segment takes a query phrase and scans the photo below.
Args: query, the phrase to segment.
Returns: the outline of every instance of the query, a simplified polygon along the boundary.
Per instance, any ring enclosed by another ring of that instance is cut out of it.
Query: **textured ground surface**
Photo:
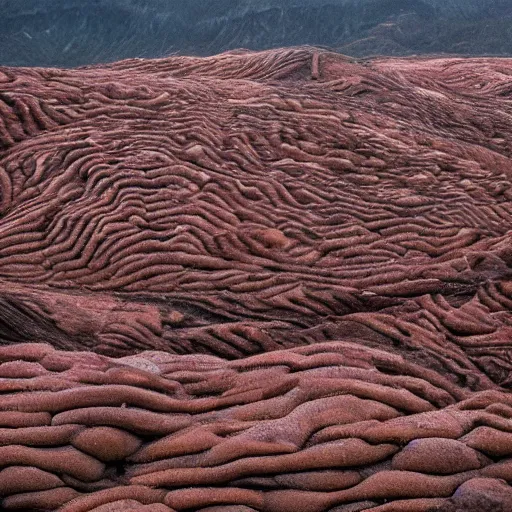
[[[389,353],[347,342],[331,342],[228,361],[209,355],[179,356],[153,350],[116,360],[89,353],[60,352],[44,344],[23,344],[0,348],[0,445],[2,510],[51,510],[61,506],[65,512],[136,510],[306,512],[371,510],[375,512],[447,511],[506,512],[512,508],[512,489],[504,482],[512,480],[512,395],[495,390],[470,392],[453,384],[449,379]]]
[[[0,465],[0,491],[3,509],[44,510],[179,510],[296,511],[299,502],[305,511],[505,511],[511,509],[512,453],[512,341],[512,162],[512,61],[501,59],[393,59],[362,62],[306,48],[256,53],[235,52],[205,59],[178,57],[154,61],[135,60],[77,70],[0,68],[0,344]]]

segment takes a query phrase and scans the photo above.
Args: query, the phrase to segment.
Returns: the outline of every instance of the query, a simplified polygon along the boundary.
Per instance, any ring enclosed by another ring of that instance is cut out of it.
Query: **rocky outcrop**
[[[362,62],[311,47],[255,53],[235,51],[210,58],[175,57],[154,61],[134,60],[83,69],[0,68],[0,387],[0,488],[3,509],[64,510],[296,510],[299,502],[305,511],[496,510],[510,508],[510,418],[512,294],[511,206],[511,61],[504,59],[382,59]]]

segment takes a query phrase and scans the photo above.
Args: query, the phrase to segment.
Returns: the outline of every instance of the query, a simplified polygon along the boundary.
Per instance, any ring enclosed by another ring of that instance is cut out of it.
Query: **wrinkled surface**
[[[498,454],[481,433],[484,428],[490,436],[512,437],[512,397],[507,392],[492,390],[473,392],[455,385],[447,378],[387,352],[347,342],[332,342],[267,353],[233,361],[207,355],[182,356],[152,350],[118,359],[97,355],[59,351],[46,344],[21,344],[0,348],[1,391],[0,420],[0,488],[2,510],[60,510],[69,512],[108,510],[180,510],[237,510],[279,512],[296,511],[299,499],[303,511],[358,510],[356,504],[366,503],[369,510],[456,510],[461,503],[480,511],[508,510],[512,502],[512,490],[503,482],[512,480],[512,444]],[[30,424],[20,423],[22,418],[33,418]]]
[[[258,53],[233,52],[205,59],[177,57],[153,61],[135,60],[77,70],[0,68],[0,344],[0,491],[4,510],[221,510],[296,511],[298,501],[306,511],[510,510],[512,415],[510,388],[512,316],[511,179],[511,61],[504,59],[387,59],[360,62],[309,47]]]

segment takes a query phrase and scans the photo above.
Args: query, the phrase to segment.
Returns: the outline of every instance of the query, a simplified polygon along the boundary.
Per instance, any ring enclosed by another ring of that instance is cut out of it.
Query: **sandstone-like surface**
[[[511,60],[503,59],[387,59],[360,61],[313,48],[293,48],[259,53],[234,52],[208,58],[176,57],[153,61],[135,60],[81,69],[0,68],[0,488],[2,509],[84,511],[131,510],[249,510],[265,512],[391,511],[509,510],[511,474],[512,398],[510,391],[512,316]]]

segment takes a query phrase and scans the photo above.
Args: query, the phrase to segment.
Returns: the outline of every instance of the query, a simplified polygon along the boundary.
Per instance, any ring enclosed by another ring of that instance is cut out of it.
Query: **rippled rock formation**
[[[456,385],[448,378],[410,362],[400,356],[348,342],[331,342],[263,354],[233,361],[206,355],[180,356],[154,350],[115,360],[90,353],[61,352],[45,344],[20,344],[0,348],[0,459],[5,467],[0,473],[0,490],[3,510],[61,510],[67,512],[125,510],[233,510],[274,512],[371,510],[380,512],[453,510],[480,511],[509,510],[512,503],[512,489],[503,482],[512,480],[512,395],[496,390],[473,392]]]
[[[160,60],[133,60],[73,70],[38,68],[0,68],[0,339],[0,462],[0,491],[3,509],[44,510],[236,510],[287,511],[302,503],[303,511],[507,511],[511,506],[512,407],[510,390],[512,316],[511,171],[512,61],[504,59],[388,59],[360,61],[309,47],[258,53],[232,52],[209,58],[173,57]]]

